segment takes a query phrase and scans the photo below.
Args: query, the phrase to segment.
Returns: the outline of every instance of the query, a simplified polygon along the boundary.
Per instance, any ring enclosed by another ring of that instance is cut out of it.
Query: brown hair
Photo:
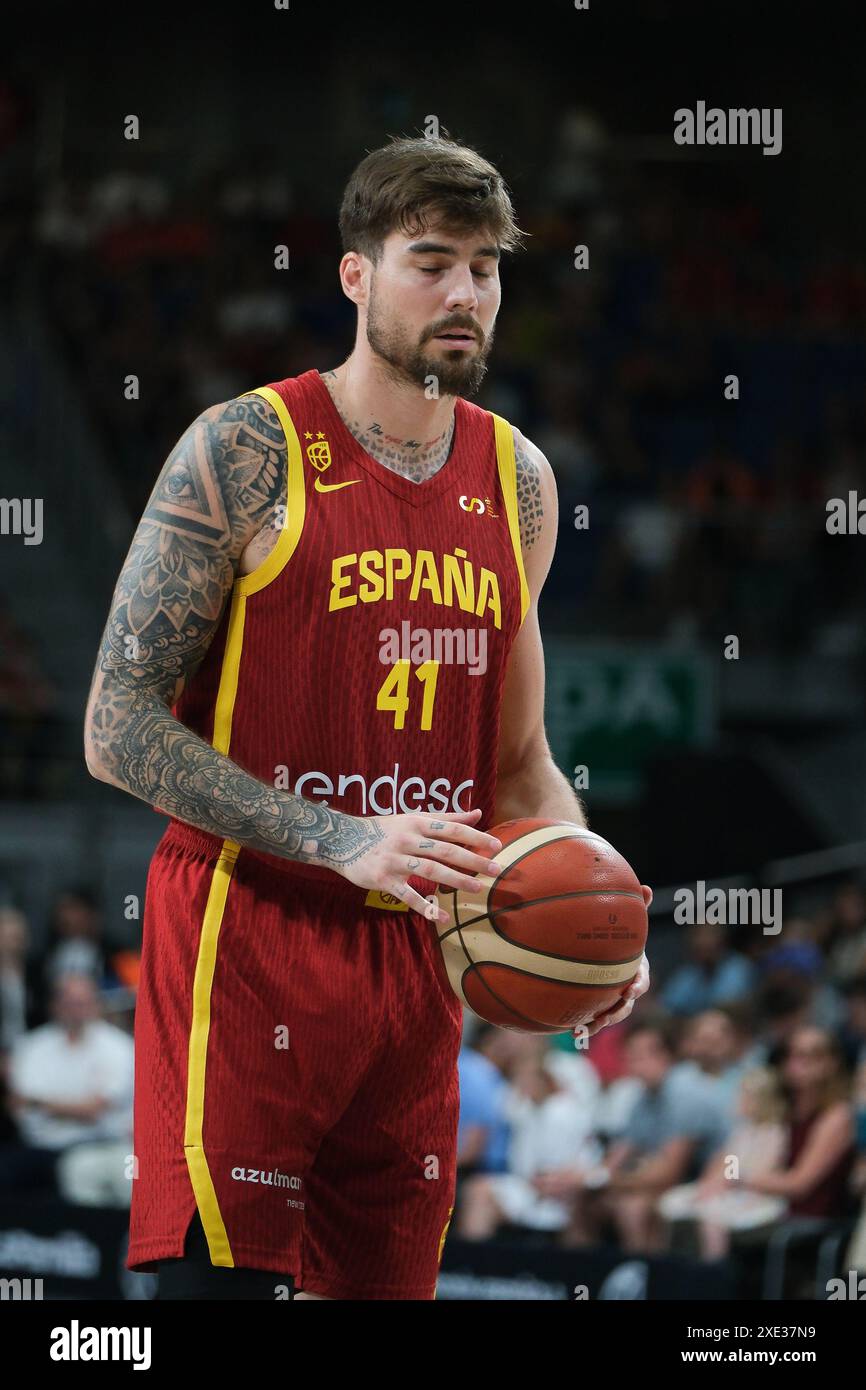
[[[826,1050],[834,1064],[834,1072],[823,1084],[819,1098],[819,1110],[823,1110],[836,1102],[850,1100],[851,1088],[851,1079],[848,1073],[846,1055],[839,1038],[831,1029],[810,1023],[806,1023],[795,1028],[786,1041],[780,1060],[782,1069],[787,1060],[796,1035],[807,1032],[820,1034],[825,1044]],[[790,1083],[783,1081],[783,1088],[790,1097],[793,1093]]]
[[[625,1041],[630,1042],[633,1038],[646,1033],[655,1036],[666,1052],[675,1058],[677,1053],[682,1031],[680,1021],[660,1011],[656,1013],[645,1012],[637,1018],[630,1021],[626,1026]]]
[[[411,236],[419,236],[434,219],[456,234],[486,229],[503,252],[517,250],[526,234],[517,225],[509,192],[498,170],[473,149],[443,134],[439,138],[391,137],[389,143],[368,153],[354,170],[344,191],[339,218],[343,251],[357,251],[377,264],[386,235],[398,229]]]

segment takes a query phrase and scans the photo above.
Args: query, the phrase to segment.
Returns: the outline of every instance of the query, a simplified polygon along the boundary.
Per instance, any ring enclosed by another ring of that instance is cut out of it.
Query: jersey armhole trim
[[[230,749],[234,708],[237,695],[248,597],[263,590],[280,574],[296,548],[303,528],[305,509],[305,494],[301,448],[293,422],[282,398],[269,387],[262,387],[243,394],[258,394],[272,405],[282,425],[287,444],[287,483],[283,522],[277,542],[267,557],[252,571],[236,580],[231,595],[228,627],[215,706],[212,744],[215,749],[227,756]]]
[[[521,612],[521,627],[530,605],[530,599],[521,546],[517,494],[516,463],[513,430],[508,421],[492,412],[493,417],[498,468],[505,503],[507,519],[520,582]]]
[[[270,387],[261,387],[245,393],[259,395],[269,403],[277,414],[285,435],[287,450],[287,484],[283,522],[277,543],[263,561],[252,571],[236,580],[236,591],[245,597],[261,591],[279,575],[296,548],[303,528],[305,512],[305,495],[301,446],[290,414],[281,396]]]

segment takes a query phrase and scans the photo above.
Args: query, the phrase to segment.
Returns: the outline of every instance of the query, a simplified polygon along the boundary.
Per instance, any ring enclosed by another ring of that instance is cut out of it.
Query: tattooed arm
[[[374,821],[350,816],[260,782],[180,723],[170,709],[201,663],[219,625],[246,545],[276,517],[286,495],[286,447],[282,426],[271,406],[256,395],[208,409],[190,426],[166,461],[139,525],[116,586],[92,682],[85,723],[85,757],[92,776],[123,789],[195,827],[283,857],[324,864],[338,870],[382,839]]]
[[[587,824],[581,803],[553,760],[544,728],[544,700],[545,680],[544,657],[538,618],[538,599],[553,560],[558,524],[558,504],[555,477],[546,456],[515,428],[514,432],[520,537],[530,601],[525,619],[512,647],[504,683],[499,746],[497,788],[494,824],[517,817],[538,817]]]
[[[220,622],[245,549],[271,523],[286,494],[286,445],[280,421],[265,400],[253,395],[208,410],[187,430],[165,464],[136,533],[116,587],[92,683],[85,724],[85,754],[90,773],[203,830],[275,856],[326,866],[360,887],[390,893],[429,917],[447,916],[408,883],[407,876],[416,873],[446,887],[476,887],[471,873],[490,871],[489,856],[500,848],[500,841],[474,828],[480,811],[355,817],[257,780],[179,722],[170,710],[205,656]]]

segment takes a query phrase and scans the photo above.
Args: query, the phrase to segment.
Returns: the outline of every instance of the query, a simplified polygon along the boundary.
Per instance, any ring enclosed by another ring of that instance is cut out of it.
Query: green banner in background
[[[634,643],[595,643],[590,645],[553,638],[545,642],[546,674],[546,725],[553,755],[559,767],[574,785],[577,767],[587,766],[587,785],[575,787],[597,799],[620,803],[634,798],[639,792],[646,761],[668,746],[700,746],[710,741],[716,726],[715,668],[709,657],[697,651],[677,651],[654,645]]]

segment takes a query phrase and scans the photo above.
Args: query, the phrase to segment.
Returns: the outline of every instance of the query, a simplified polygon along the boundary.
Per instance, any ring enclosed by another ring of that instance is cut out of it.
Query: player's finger
[[[410,886],[409,882],[396,879],[388,890],[400,900],[429,920],[448,921],[448,915],[436,904],[432,903]]]
[[[442,863],[453,869],[460,869],[486,875],[495,875],[502,872],[504,866],[495,860],[452,843],[436,842],[430,839],[421,839],[407,846],[411,859],[413,850],[420,848],[427,851],[428,855],[434,855],[440,858]],[[473,888],[478,885],[472,883]]]
[[[627,1000],[627,996],[624,992],[618,1001],[606,1010],[599,1014],[589,1023],[585,1025],[589,1037],[593,1036],[603,1028],[620,1021],[632,1011],[634,1001]]]
[[[606,1025],[603,1021],[596,1020],[582,1026],[581,1030],[574,1030],[576,1037],[583,1037],[590,1038],[594,1036]]]
[[[478,885],[477,879],[460,873],[456,870],[433,860],[426,859],[418,860],[410,857],[407,864],[409,872],[430,879],[439,884],[472,892],[476,890]],[[487,861],[481,863],[486,867]]]
[[[611,1026],[625,1020],[632,1012],[634,1005],[634,1000],[628,1000],[623,1006],[610,1016],[606,1017],[602,1020],[602,1026]]]
[[[586,1026],[586,1035],[589,1039],[594,1036],[608,1025],[609,1020],[596,1020]]]
[[[636,1000],[646,993],[649,987],[650,980],[648,964],[644,960],[636,977],[626,989],[623,993],[623,999],[629,999]]]
[[[420,828],[425,836],[437,838],[450,843],[457,842],[465,844],[477,851],[495,854],[502,846],[502,842],[495,837],[480,831],[461,820],[446,820],[446,816],[422,817]],[[475,813],[457,813],[461,815],[471,815]]]

